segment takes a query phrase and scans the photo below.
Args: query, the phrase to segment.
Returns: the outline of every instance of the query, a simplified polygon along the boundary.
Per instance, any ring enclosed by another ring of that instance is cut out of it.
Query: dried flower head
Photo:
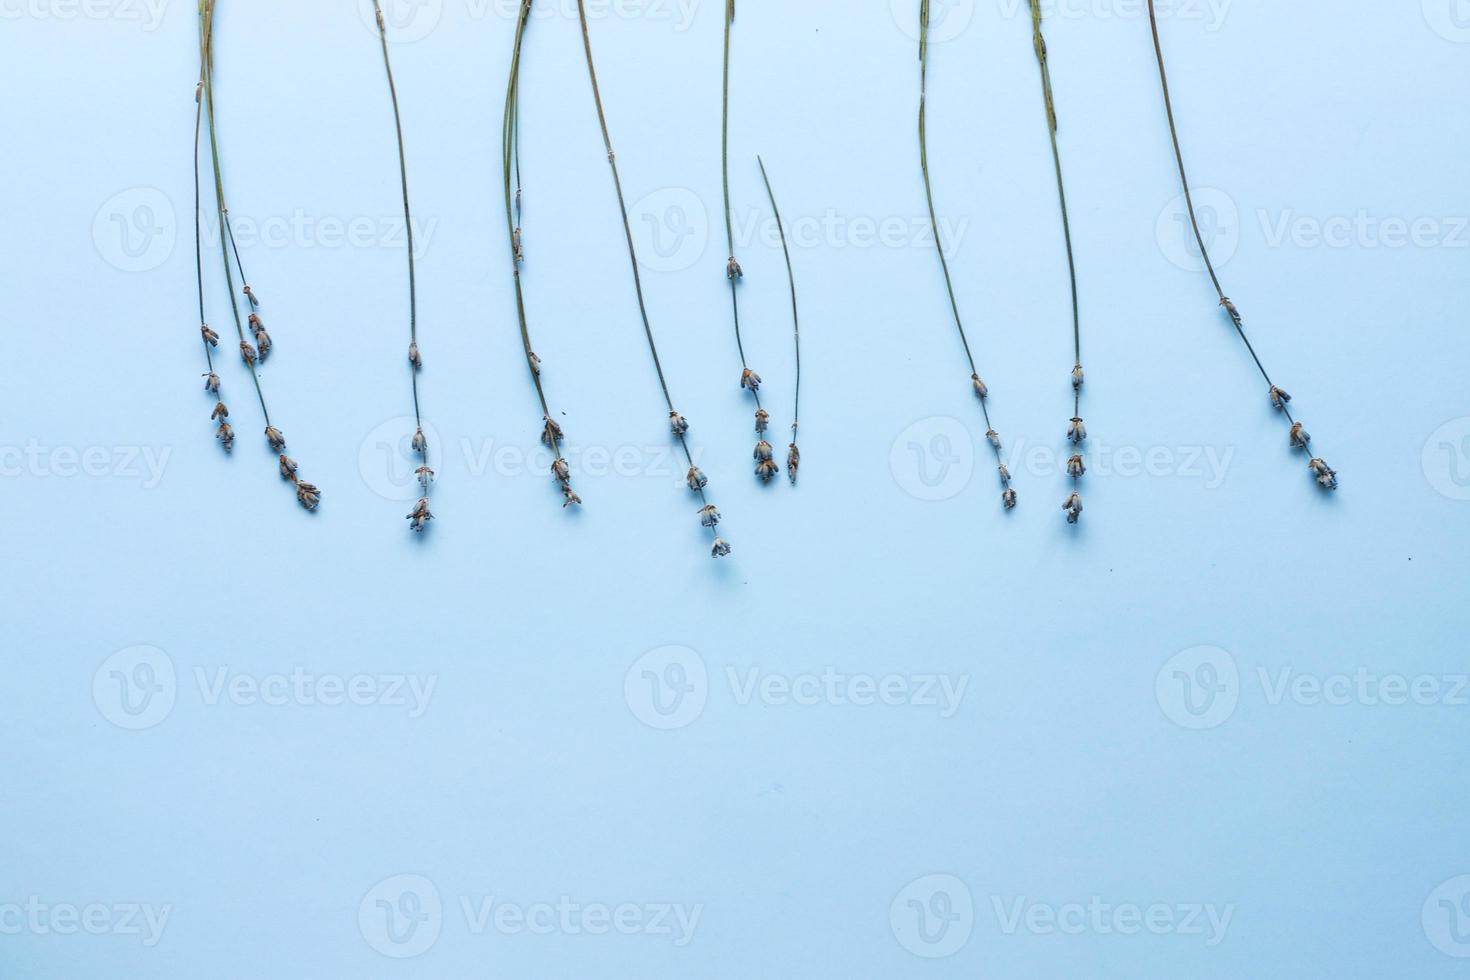
[[[720,520],[720,515],[716,507],[711,504],[709,504],[700,509],[699,513],[702,526],[709,528],[717,526]]]
[[[686,481],[690,489],[697,492],[705,488],[708,483],[708,477],[697,467],[691,467],[687,474]]]
[[[217,429],[216,437],[220,442],[226,452],[231,452],[234,444],[234,435],[233,430],[228,422],[221,421]]]
[[[773,448],[768,441],[762,440],[756,446],[754,452],[754,458],[758,461],[770,461],[773,457]]]
[[[581,505],[583,502],[579,495],[574,492],[570,485],[563,485],[562,490],[564,497],[563,508],[565,509],[574,505]]]
[[[272,341],[258,314],[252,312],[249,316],[249,323],[259,351],[259,355],[262,362],[266,359],[273,346]]]
[[[207,392],[218,394],[221,387],[220,377],[215,373],[211,372],[205,375],[206,379],[205,387]]]
[[[423,428],[417,428],[411,444],[414,451],[418,453],[423,453],[427,451],[428,446],[426,437]]]
[[[410,342],[408,353],[409,362],[415,371],[422,369],[422,360],[419,348],[415,340]]]
[[[252,288],[248,284],[243,287],[243,291],[252,309],[258,309],[260,304]]]
[[[1079,363],[1074,369],[1071,376],[1072,385],[1075,391],[1080,391],[1084,384],[1085,376],[1083,368]]]
[[[265,430],[265,436],[272,449],[279,453],[285,448],[286,444],[285,438],[280,430],[273,426],[267,426]]]
[[[756,392],[759,390],[761,383],[761,377],[755,372],[748,368],[742,370],[741,381],[741,388]]]
[[[552,464],[551,469],[552,474],[555,479],[564,482],[570,480],[570,468],[568,463],[565,459],[559,458]]]
[[[972,382],[974,390],[977,396],[983,400],[988,397],[988,388],[978,374],[972,374]]]
[[[719,558],[729,556],[732,551],[730,544],[719,537],[716,537],[713,543],[712,552],[712,557]]]
[[[257,360],[258,355],[254,347],[247,341],[241,341],[240,346],[240,350],[242,358],[247,365],[253,366]]]
[[[1306,432],[1301,422],[1295,422],[1292,426],[1289,435],[1291,445],[1295,448],[1306,449],[1311,440],[1310,434]]]
[[[995,430],[991,429],[986,432],[986,437],[987,439],[995,450],[1000,451],[1002,444],[998,434]]]
[[[434,516],[430,511],[428,498],[421,498],[406,519],[410,521],[411,529],[415,532],[421,533],[426,529],[429,521],[433,520]]]
[[[1337,474],[1321,458],[1313,458],[1308,465],[1316,476],[1318,484],[1323,488],[1329,490],[1336,490],[1338,486]]]
[[[229,410],[221,400],[216,405],[211,414],[211,421],[229,417]]]
[[[1077,524],[1083,509],[1082,502],[1079,493],[1073,492],[1063,504],[1063,509],[1066,513],[1068,524]]]
[[[1069,476],[1074,479],[1079,479],[1085,474],[1086,470],[1083,458],[1080,454],[1074,454],[1069,459],[1067,463],[1067,471]]]
[[[512,236],[512,246],[514,259],[517,264],[523,263],[525,258],[524,247],[524,238],[523,229],[518,226],[513,229]]]
[[[764,482],[768,482],[776,476],[780,471],[780,467],[772,460],[768,459],[757,462],[756,469],[756,474],[758,478]]]
[[[728,259],[727,268],[727,278],[733,281],[743,278],[743,271],[739,263],[733,255]]]
[[[787,470],[790,481],[793,486],[796,486],[801,456],[797,444],[793,442],[789,445],[787,463]]]
[[[683,436],[689,432],[690,426],[686,418],[675,411],[670,411],[670,420],[672,433],[676,436]]]
[[[545,423],[541,438],[544,444],[549,448],[555,449],[558,444],[564,439],[564,433],[559,424],[548,416],[544,416]]]
[[[1243,323],[1243,319],[1241,314],[1232,300],[1227,297],[1222,297],[1219,304],[1227,311],[1235,325],[1239,328]]]
[[[1003,492],[1002,498],[1004,506],[1006,510],[1014,509],[1017,503],[1017,493],[1014,489],[1008,488]]]
[[[427,488],[433,481],[435,477],[435,471],[426,465],[419,468],[414,472],[419,483],[422,487]]]
[[[1290,394],[1277,386],[1272,385],[1269,391],[1269,395],[1272,403],[1275,408],[1284,410],[1287,403],[1292,400]]]
[[[541,374],[541,361],[538,355],[530,351],[527,355],[529,365],[534,377],[539,377]]]
[[[755,415],[755,428],[758,434],[762,434],[766,432],[769,424],[769,413],[763,409],[758,409]]]
[[[317,487],[312,484],[301,481],[296,481],[296,495],[300,505],[309,511],[315,511],[320,504],[321,492]]]
[[[1087,435],[1085,424],[1080,417],[1075,417],[1071,419],[1067,434],[1067,438],[1075,445],[1081,444],[1086,439]]]
[[[204,342],[213,347],[218,347],[220,339],[218,333],[214,331],[207,325],[201,325],[201,332]]]
[[[1003,462],[998,465],[998,471],[1000,479],[1003,485],[1009,485],[1012,479],[1011,474],[1008,468]]]
[[[294,480],[299,467],[297,463],[282,453],[279,457],[279,470],[283,479],[288,480]]]

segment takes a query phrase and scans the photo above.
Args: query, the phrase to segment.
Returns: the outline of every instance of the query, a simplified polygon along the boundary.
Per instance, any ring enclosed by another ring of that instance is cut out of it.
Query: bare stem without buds
[[[1162,49],[1154,0],[1148,0],[1150,25],[1170,134],[1190,221],[1200,253],[1223,308],[1252,358],[1268,387],[1268,396],[1273,406],[1281,412],[1290,426],[1289,441],[1292,448],[1301,450],[1309,456],[1309,472],[1323,490],[1337,490],[1338,474],[1320,457],[1315,456],[1310,445],[1311,438],[1299,421],[1294,418],[1289,407],[1291,396],[1273,382],[1243,328],[1243,317],[1235,304],[1226,294],[1211,259],[1197,218],[1176,124]]]
[[[516,27],[511,65],[504,108],[502,142],[502,157],[507,230],[515,290],[517,316],[527,365],[542,410],[543,422],[541,438],[555,456],[551,471],[561,490],[564,508],[581,504],[582,500],[571,486],[569,465],[563,456],[561,445],[564,437],[560,426],[553,421],[544,390],[541,361],[532,349],[525,306],[521,269],[525,257],[521,213],[522,192],[519,153],[519,76],[524,35],[532,10],[533,0],[522,0]]]
[[[258,373],[258,363],[267,357],[272,345],[255,311],[256,304],[254,294],[247,285],[245,294],[250,304],[249,323],[255,342],[247,338],[234,283],[234,270],[241,267],[229,222],[218,142],[213,73],[213,31],[216,0],[199,0],[201,69],[197,95],[199,107],[196,111],[196,212],[201,208],[198,192],[197,155],[199,116],[207,113],[211,157],[217,204],[221,219],[221,255],[241,357],[253,381],[265,423],[264,435],[271,450],[277,454],[281,476],[293,484],[298,502],[307,510],[315,510],[320,502],[321,490],[299,479],[295,462],[285,455],[286,441],[281,431],[272,424]],[[227,450],[233,446],[233,431],[227,421],[230,413],[222,401],[217,401],[213,416],[221,423],[216,435]],[[220,384],[210,355],[206,389],[218,395]],[[218,346],[219,335],[205,325],[200,330],[208,347]],[[196,263],[199,278],[201,323],[204,319],[202,254]],[[202,253],[202,248],[196,225],[196,253]]]
[[[735,0],[726,0],[725,9],[723,69],[722,126],[722,184],[729,255],[725,269],[730,291],[735,337],[741,364],[740,386],[751,393],[756,407],[755,424],[758,442],[755,452],[755,473],[764,482],[768,482],[780,471],[773,460],[771,448],[765,437],[770,417],[762,405],[759,391],[762,381],[761,376],[749,367],[743,344],[738,297],[739,285],[743,277],[743,270],[735,254],[729,172],[729,140],[731,39],[735,10]]]
[[[719,512],[706,498],[707,478],[694,463],[687,439],[690,423],[675,409],[657,350],[646,306],[631,225],[601,96],[591,46],[585,0],[578,0],[578,12],[589,78],[604,145],[611,171],[625,234],[639,310],[648,345],[668,410],[673,434],[679,442],[690,468],[687,477],[687,485],[698,497],[702,506],[699,512],[702,524],[714,535],[712,553],[716,558],[731,554],[731,546],[718,534]]]
[[[405,152],[400,107],[390,60],[385,18],[378,0],[372,0],[393,113],[400,169],[402,198],[406,229],[409,296],[410,343],[408,353],[416,429],[411,444],[421,463],[415,475],[421,489],[421,495],[414,508],[406,518],[414,532],[423,532],[434,518],[429,508],[429,488],[436,475],[430,467],[427,438],[424,431],[420,402],[418,376],[424,365],[417,340],[417,314],[415,252]]]
[[[1048,50],[1042,31],[1042,16],[1041,0],[1030,0],[1033,31],[1033,45],[1039,64],[1048,132],[1055,173],[1068,266],[1071,294],[1074,349],[1074,364],[1070,377],[1074,398],[1074,413],[1067,435],[1075,447],[1067,465],[1067,472],[1073,483],[1073,488],[1063,505],[1069,524],[1076,524],[1083,510],[1078,485],[1085,472],[1085,465],[1081,452],[1081,444],[1087,435],[1080,411],[1080,396],[1084,381],[1080,339],[1080,308],[1075,257],[1057,135],[1058,127],[1053,88],[1049,69]]]
[[[788,449],[787,470],[791,485],[796,486],[800,461],[798,444],[801,368],[801,353],[798,300],[790,251],[778,205],[763,160],[758,156],[757,158],[780,236],[787,269],[791,295],[796,359],[796,377],[792,429],[792,439]]]
[[[918,126],[920,159],[931,226],[935,231],[936,250],[938,254],[954,319],[971,371],[971,385],[980,402],[987,428],[986,437],[994,452],[1003,489],[1002,498],[1003,505],[1008,511],[1016,506],[1017,492],[1011,486],[1011,476],[1003,460],[1001,440],[990,421],[988,403],[989,391],[979,374],[961,317],[947,258],[938,233],[938,225],[928,161],[927,144],[927,85],[930,20],[930,0],[920,0],[920,45],[921,81]]]

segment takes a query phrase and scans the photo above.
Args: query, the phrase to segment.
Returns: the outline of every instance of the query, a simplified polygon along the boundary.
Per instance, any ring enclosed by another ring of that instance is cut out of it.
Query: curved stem
[[[794,441],[799,424],[800,387],[801,377],[801,353],[798,300],[790,251],[781,216],[763,160],[758,156],[758,162],[779,232],[787,270],[791,296],[796,356],[795,363],[796,370],[795,393],[792,428]]]

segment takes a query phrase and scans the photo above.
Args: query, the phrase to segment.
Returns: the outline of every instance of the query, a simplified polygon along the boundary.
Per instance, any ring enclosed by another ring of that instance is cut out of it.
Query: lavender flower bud
[[[1074,391],[1080,391],[1084,384],[1084,369],[1079,363],[1074,369],[1071,376],[1071,380]]]
[[[251,313],[249,317],[249,321],[258,347],[260,360],[264,362],[273,347],[273,343],[257,314]]]
[[[1079,493],[1073,492],[1063,504],[1063,509],[1066,513],[1068,524],[1077,524],[1083,509],[1082,502]]]
[[[762,434],[767,431],[769,420],[769,415],[767,411],[763,409],[758,409],[755,416],[755,427],[758,434]]]
[[[713,544],[712,551],[712,557],[719,558],[729,556],[732,551],[731,545],[721,538],[716,537]]]
[[[273,450],[279,453],[285,448],[286,442],[284,437],[280,430],[273,426],[268,426],[265,430],[265,436]]]
[[[1243,321],[1242,317],[1238,309],[1232,301],[1228,298],[1221,298],[1220,305],[1225,308],[1234,323],[1238,328],[1242,325]]]
[[[1008,488],[1003,493],[1002,497],[1004,506],[1006,510],[1014,509],[1017,503],[1017,494],[1014,489]]]
[[[1286,404],[1292,400],[1290,394],[1278,387],[1273,385],[1270,389],[1269,393],[1272,404],[1275,408],[1284,410]]]
[[[206,375],[206,391],[213,393],[219,393],[221,385],[220,378],[216,373],[211,372]]]
[[[565,459],[559,458],[551,465],[551,471],[555,479],[561,482],[567,482],[570,478],[570,468],[568,463]]]
[[[1067,471],[1069,476],[1074,479],[1079,479],[1085,474],[1086,470],[1085,464],[1083,458],[1080,454],[1075,454],[1069,458],[1067,465]]]
[[[422,360],[419,348],[416,341],[411,341],[408,352],[408,356],[409,362],[414,370],[417,371],[422,369]]]
[[[583,502],[579,495],[574,492],[570,486],[564,484],[562,490],[564,497],[563,508],[565,509],[573,505],[581,505]]]
[[[201,332],[204,342],[215,348],[219,347],[219,335],[207,325],[202,325]]]
[[[421,498],[406,519],[410,521],[411,529],[417,533],[423,532],[434,517],[430,511],[428,498]]]
[[[754,459],[758,461],[770,461],[773,457],[773,448],[769,442],[761,440],[754,449]]]
[[[1302,422],[1297,422],[1292,425],[1290,432],[1290,442],[1292,447],[1305,449],[1309,445],[1311,438],[1309,434],[1305,431]]]
[[[279,468],[282,478],[286,480],[295,480],[295,476],[298,470],[298,464],[287,456],[282,453],[279,457]]]
[[[309,483],[298,481],[296,485],[296,496],[301,506],[309,511],[315,511],[320,503],[321,491],[315,486]]]
[[[998,468],[1000,478],[1003,485],[1009,485],[1012,479],[1011,474],[1007,466],[1003,462]]]
[[[234,441],[234,435],[232,427],[227,422],[221,421],[216,432],[216,437],[220,442],[226,452],[232,452]]]
[[[218,419],[229,417],[229,410],[221,400],[216,405],[211,414],[211,421]]]
[[[545,423],[541,438],[543,443],[549,448],[555,449],[564,438],[563,431],[559,424],[548,416],[544,416]]]
[[[670,416],[671,429],[675,436],[682,436],[688,433],[690,427],[687,419],[675,411],[671,411]]]
[[[972,374],[972,381],[974,390],[977,396],[982,400],[988,398],[988,388],[978,374]]]
[[[992,429],[987,431],[986,436],[987,439],[995,450],[998,451],[1002,448],[1001,439],[996,431]]]
[[[707,487],[708,479],[698,467],[691,467],[687,475],[686,480],[691,491],[699,491]]]
[[[1318,485],[1327,490],[1336,490],[1338,486],[1337,474],[1321,458],[1315,458],[1310,461],[1309,467],[1316,474]]]
[[[797,484],[798,471],[800,463],[800,453],[796,443],[792,442],[789,446],[787,464],[787,470],[790,481],[793,486]]]
[[[255,348],[247,341],[241,341],[240,348],[242,358],[247,365],[253,366],[257,359],[257,354]]]
[[[768,459],[757,462],[756,469],[756,474],[759,479],[764,482],[768,482],[778,474],[780,469],[778,465],[772,460]]]
[[[1087,434],[1084,422],[1080,417],[1074,417],[1070,423],[1067,434],[1067,438],[1075,445],[1081,444],[1086,439]]]
[[[753,392],[757,392],[760,388],[761,382],[760,376],[749,368],[745,368],[742,372],[741,381],[741,385],[742,389],[748,389]]]
[[[733,281],[743,278],[743,271],[739,263],[733,255],[728,259],[727,268],[727,278]]]
[[[427,488],[433,481],[435,477],[435,471],[425,465],[420,467],[415,474],[421,486]]]
[[[412,441],[412,449],[416,452],[422,454],[426,452],[428,447],[426,436],[421,427],[417,429]]]
[[[530,369],[534,377],[539,377],[541,374],[541,360],[534,352],[530,352],[527,356]]]
[[[721,517],[716,507],[713,504],[704,506],[699,512],[702,526],[709,528],[713,528],[719,524]]]
[[[249,285],[245,285],[243,289],[244,294],[248,301],[252,309],[258,309],[260,304],[253,290]]]

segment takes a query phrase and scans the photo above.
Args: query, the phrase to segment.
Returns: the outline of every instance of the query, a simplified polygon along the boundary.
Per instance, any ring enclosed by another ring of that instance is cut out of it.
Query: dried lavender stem
[[[409,352],[411,387],[416,429],[411,445],[419,455],[421,466],[417,473],[422,492],[421,498],[408,518],[414,531],[423,531],[433,517],[428,508],[429,486],[435,475],[429,465],[428,442],[424,433],[418,382],[421,360],[417,342],[417,299],[414,237],[400,106],[390,59],[385,20],[379,0],[372,0],[393,113],[399,162],[401,190],[405,220],[410,308],[410,343]]]
[[[1148,0],[1150,26],[1173,149],[1192,229],[1201,255],[1220,301],[1268,387],[1273,405],[1282,412],[1292,428],[1292,446],[1306,450],[1310,437],[1298,441],[1301,425],[1293,416],[1287,404],[1291,399],[1272,380],[1243,328],[1243,319],[1238,309],[1225,292],[1209,254],[1197,217],[1177,129],[1162,48],[1154,0]],[[1309,466],[1317,476],[1319,484],[1326,489],[1337,489],[1336,473],[1314,456]]]
[[[1010,475],[1003,461],[999,438],[996,434],[990,419],[987,402],[988,392],[980,378],[959,310],[951,273],[940,235],[928,162],[927,143],[927,85],[930,20],[930,0],[920,0],[920,45],[921,81],[918,126],[921,166],[929,214],[953,316],[972,374],[972,382],[980,401],[983,416],[987,426],[987,438],[993,448],[1004,489],[1003,502],[1007,510],[1015,506],[1016,492],[1010,486]]]
[[[1042,15],[1041,0],[1030,0],[1033,30],[1033,45],[1039,64],[1050,145],[1053,161],[1069,272],[1074,342],[1074,365],[1071,382],[1074,394],[1074,413],[1071,434],[1085,437],[1085,427],[1081,426],[1080,395],[1083,384],[1083,371],[1080,340],[1080,306],[1076,265],[1057,134],[1058,128],[1053,87],[1049,69],[1048,50],[1042,31]],[[1079,451],[1069,460],[1068,471],[1075,489],[1064,505],[1070,523],[1076,523],[1082,509],[1075,488],[1085,470]],[[1079,450],[1082,438],[1073,440]]]
[[[702,513],[710,508],[702,479],[696,481],[697,470],[687,441],[687,423],[682,426],[683,418],[675,409],[654,340],[641,281],[637,255],[623,190],[610,135],[594,62],[584,0],[577,0],[579,19],[590,83],[599,123],[619,205],[642,324],[661,388],[671,419],[675,420],[673,431],[690,466],[689,486],[698,496],[703,508]],[[714,536],[714,556],[721,557],[729,555],[731,548],[715,531],[713,525],[706,524]]]
[[[793,418],[791,426],[792,438],[788,454],[788,473],[792,486],[796,484],[800,458],[797,442],[799,426],[800,386],[801,378],[801,350],[799,324],[799,309],[792,262],[783,222],[763,159],[757,156],[758,162],[779,232],[788,274],[792,305],[795,348],[796,355],[795,364],[796,373]]]
[[[562,434],[560,426],[553,423],[541,376],[540,362],[531,345],[520,266],[523,258],[520,216],[521,198],[519,147],[519,74],[524,35],[534,0],[522,0],[514,38],[514,44],[503,117],[502,154],[506,216],[519,327],[527,365],[543,414],[544,424],[542,438],[555,455],[551,473],[561,487],[565,507],[583,502],[571,488],[569,466],[565,461],[561,450]]]

